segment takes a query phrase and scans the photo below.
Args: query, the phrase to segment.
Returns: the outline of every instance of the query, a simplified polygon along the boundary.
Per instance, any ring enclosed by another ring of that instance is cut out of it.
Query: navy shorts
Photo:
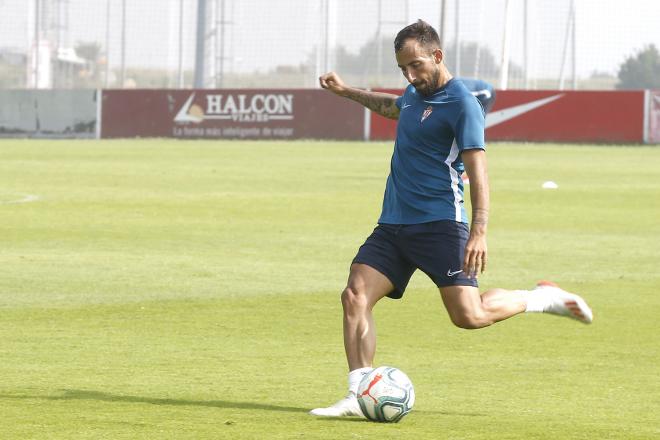
[[[469,235],[468,225],[460,222],[443,220],[420,224],[404,225],[379,224],[360,248],[353,262],[368,265],[385,275],[394,284],[394,290],[386,296],[397,299],[401,298],[410,279],[416,269],[420,269],[429,276],[438,287],[458,285],[478,287],[477,279],[466,277],[462,270],[465,246]]]

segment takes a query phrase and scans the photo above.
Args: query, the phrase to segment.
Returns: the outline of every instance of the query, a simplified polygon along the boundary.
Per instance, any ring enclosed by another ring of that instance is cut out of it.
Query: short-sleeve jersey
[[[485,119],[482,107],[477,100],[460,81],[452,79],[432,95],[427,97],[419,94],[413,86],[409,85],[402,96],[397,99],[396,104],[400,111],[395,145],[385,191],[382,212],[378,222],[382,224],[416,224],[442,220],[451,220],[468,223],[464,207],[462,175],[464,168],[460,153],[466,149],[485,149],[484,136]]]
[[[453,78],[461,81],[466,87],[479,101],[486,112],[488,112],[494,103],[495,95],[495,91],[492,85],[483,80],[472,78]]]

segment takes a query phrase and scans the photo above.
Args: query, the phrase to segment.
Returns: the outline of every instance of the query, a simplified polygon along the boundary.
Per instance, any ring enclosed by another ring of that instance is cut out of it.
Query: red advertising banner
[[[660,90],[650,90],[648,93],[648,100],[649,98],[648,107],[648,136],[647,143],[660,143]]]
[[[486,141],[503,140],[520,141],[593,142],[616,143],[642,143],[644,132],[644,91],[498,91],[495,105],[486,118]],[[394,139],[396,122],[372,113],[370,140]],[[403,90],[377,90],[390,93],[401,94]]]
[[[374,112],[370,112],[371,117],[370,122],[370,140],[392,140],[396,138],[396,121],[391,119],[386,118],[379,115]],[[374,91],[399,95],[403,95],[403,90],[399,89],[374,89]]]
[[[321,90],[250,89],[224,89],[218,90],[103,90],[101,138],[133,137],[218,138],[278,139],[311,138],[359,140],[364,136],[364,110],[360,105]]]

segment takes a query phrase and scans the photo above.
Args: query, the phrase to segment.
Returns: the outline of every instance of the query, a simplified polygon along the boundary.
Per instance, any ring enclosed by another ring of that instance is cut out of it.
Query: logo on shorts
[[[432,106],[429,105],[424,111],[422,115],[420,123],[421,122],[422,122],[430,116],[433,110]]]
[[[457,274],[462,272],[462,270],[455,271],[451,271],[451,269],[448,269],[447,274],[447,276],[452,277]]]

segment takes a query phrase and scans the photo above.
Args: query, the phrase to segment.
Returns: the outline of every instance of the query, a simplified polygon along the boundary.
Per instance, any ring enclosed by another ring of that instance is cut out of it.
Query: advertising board
[[[218,90],[103,90],[101,138],[130,137],[155,137],[229,139],[290,139],[309,138],[362,140],[365,114],[361,106],[321,90],[259,89],[224,89]]]
[[[642,143],[644,127],[644,91],[530,91],[508,90],[497,92],[496,102],[492,110],[486,117],[486,141],[590,142],[603,143]],[[396,122],[371,113],[371,140],[394,139],[396,131]],[[383,92],[401,94],[403,90],[378,89]]]

